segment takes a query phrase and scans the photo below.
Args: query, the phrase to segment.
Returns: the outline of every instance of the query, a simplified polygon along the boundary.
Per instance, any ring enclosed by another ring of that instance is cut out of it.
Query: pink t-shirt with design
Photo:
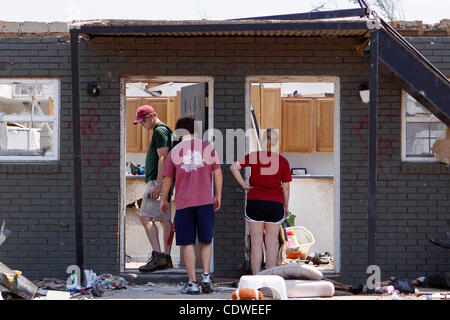
[[[213,203],[212,183],[212,172],[221,167],[214,148],[210,143],[197,139],[191,139],[186,141],[182,141],[175,146],[169,153],[163,169],[163,176],[175,178],[175,204],[177,210],[189,207],[205,205]]]

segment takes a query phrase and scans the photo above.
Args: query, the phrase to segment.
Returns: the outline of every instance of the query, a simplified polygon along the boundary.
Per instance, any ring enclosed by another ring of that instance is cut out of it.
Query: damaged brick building
[[[331,222],[334,268],[325,276],[346,282],[360,281],[367,278],[367,267],[374,264],[380,266],[382,277],[398,276],[411,278],[434,272],[443,272],[449,269],[449,251],[431,244],[427,238],[447,239],[449,230],[450,196],[450,171],[447,158],[437,159],[432,155],[432,142],[444,134],[450,123],[449,82],[440,76],[450,77],[450,21],[444,20],[433,26],[407,22],[392,23],[394,27],[423,57],[418,57],[408,53],[417,64],[416,74],[429,70],[443,89],[438,102],[418,85],[402,74],[404,61],[384,61],[384,50],[395,56],[406,44],[390,47],[381,34],[377,49],[380,56],[376,76],[371,70],[371,60],[375,52],[374,31],[384,31],[384,36],[390,37],[386,27],[368,16],[352,20],[310,20],[305,17],[219,21],[87,21],[69,26],[63,23],[22,23],[0,22],[0,85],[12,87],[13,95],[24,95],[35,83],[53,88],[52,95],[41,99],[41,123],[49,123],[50,128],[38,127],[48,135],[38,142],[47,146],[45,153],[8,153],[8,147],[3,147],[0,153],[0,222],[4,220],[11,234],[0,248],[0,260],[13,269],[18,269],[31,279],[46,277],[67,277],[66,268],[80,262],[87,268],[99,273],[133,272],[126,268],[125,208],[127,113],[128,106],[125,95],[127,83],[206,83],[207,107],[204,114],[205,127],[218,129],[225,137],[227,129],[249,129],[251,125],[251,88],[254,83],[328,82],[332,84],[331,122],[333,126],[331,150],[322,151],[317,147],[311,154],[318,157],[327,154],[331,172],[316,174],[321,179],[328,179],[332,188],[331,205]],[[246,230],[243,215],[245,197],[224,162],[222,167],[224,175],[223,206],[216,216],[213,263],[215,277],[237,277],[246,271]],[[424,123],[411,117],[411,137],[406,132],[410,115],[405,112],[409,100],[420,102],[424,107],[418,115],[435,119]],[[361,100],[360,92],[364,83],[375,89],[374,78],[378,82],[375,110]],[[4,122],[24,124],[31,120],[0,108]],[[420,138],[427,141],[427,150],[409,148],[408,144]],[[427,127],[428,136],[416,135],[418,122]],[[308,225],[309,221],[301,221],[302,211],[296,211],[297,224]],[[73,113],[78,107],[80,122],[73,121]],[[240,156],[234,146],[225,145],[224,150],[232,148],[235,157]],[[92,85],[98,85],[101,94],[92,94]],[[0,105],[8,103],[6,95],[1,94]],[[78,151],[74,132],[82,140]],[[30,84],[16,90],[15,83]],[[424,56],[441,74],[423,61]],[[281,131],[286,123],[280,114]],[[293,167],[306,167],[302,161]],[[290,197],[302,198],[301,192]],[[314,233],[317,242],[321,235]]]

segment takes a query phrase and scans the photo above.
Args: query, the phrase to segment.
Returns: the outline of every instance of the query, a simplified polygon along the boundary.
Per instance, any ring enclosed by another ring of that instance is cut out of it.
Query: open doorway
[[[193,116],[196,120],[201,122],[203,132],[213,125],[213,101],[212,97],[213,83],[212,78],[206,77],[155,77],[149,78],[139,77],[121,78],[121,178],[120,233],[120,271],[125,272],[136,272],[140,266],[146,263],[152,250],[151,246],[144,229],[139,219],[138,210],[142,202],[142,198],[145,188],[144,176],[145,160],[152,133],[139,126],[132,124],[136,117],[136,110],[142,105],[151,105],[155,110],[160,120],[165,123],[173,130],[178,119],[184,116]],[[171,255],[174,268],[166,270],[170,272],[184,272],[184,265],[181,250],[176,245],[173,237]],[[161,225],[157,221],[160,243],[163,248],[163,238]],[[171,214],[173,222],[175,211],[175,205],[173,196],[171,202]]]
[[[314,242],[308,255],[329,253],[332,258],[329,264],[319,266],[324,273],[338,273],[340,268],[339,211],[340,176],[339,121],[339,77],[311,77],[253,76],[246,79],[246,129],[250,131],[246,145],[246,152],[262,150],[261,138],[266,129],[278,130],[279,141],[276,150],[288,160],[291,168],[292,180],[290,191],[289,209],[295,216],[294,225],[305,228],[314,236]],[[250,245],[247,225],[246,228],[246,247],[248,254]],[[248,179],[250,172],[246,170],[246,178]],[[285,261],[292,264],[301,261]]]

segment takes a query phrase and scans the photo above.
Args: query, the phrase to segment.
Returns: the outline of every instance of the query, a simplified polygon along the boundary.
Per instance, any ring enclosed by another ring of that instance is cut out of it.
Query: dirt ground
[[[125,289],[106,290],[101,297],[95,297],[90,294],[71,298],[71,300],[75,299],[114,300],[179,300],[231,300],[231,295],[237,288],[231,285],[215,284],[215,289],[211,294],[189,295],[179,293],[185,283],[154,283],[150,282],[142,285],[131,284]],[[334,296],[330,297],[289,298],[288,300],[426,300],[426,293],[446,293],[450,299],[450,290],[445,290],[433,288],[416,288],[416,294],[401,294],[396,297],[391,295],[371,294],[361,294],[355,295],[351,293],[342,291],[336,290]],[[273,300],[269,290],[263,290],[264,296],[264,300]]]

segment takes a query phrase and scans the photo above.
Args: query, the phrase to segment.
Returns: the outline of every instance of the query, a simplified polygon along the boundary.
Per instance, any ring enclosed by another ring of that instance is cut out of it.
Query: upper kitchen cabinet
[[[163,97],[127,98],[126,101],[126,151],[133,153],[146,153],[148,148],[152,131],[149,132],[140,125],[134,125],[134,121],[136,117],[136,112],[140,105],[151,105],[155,110],[159,119],[165,123],[171,128],[174,128],[176,119],[178,119],[180,107],[180,99],[178,97]]]
[[[145,129],[141,126],[133,123],[136,118],[136,112],[140,105],[141,106],[141,98],[127,98],[126,103],[126,152],[138,153],[142,152],[142,136]]]
[[[261,93],[261,129],[265,129],[269,128],[276,129],[281,129],[281,99],[281,88],[262,88]]]
[[[258,127],[261,129],[273,128],[274,129],[281,129],[281,92],[280,88],[265,88],[259,85],[252,84],[251,89],[251,99]]]
[[[266,87],[260,84],[251,84],[251,96],[252,106],[259,129],[279,129],[280,135],[280,152],[299,153],[333,152],[334,148],[334,97],[327,97],[323,94],[309,96],[293,97],[282,96],[281,89],[272,87]]]
[[[315,98],[316,122],[316,152],[333,152],[334,148],[334,99],[330,98]]]
[[[282,107],[281,111],[282,117],[281,131],[282,139],[280,150],[282,152],[333,152],[334,132],[334,98],[321,98],[317,97],[307,98],[296,98],[281,98],[282,102]]]
[[[315,132],[314,128],[315,104],[313,99],[309,98],[302,99],[298,98],[283,98],[281,111],[282,117],[282,126],[280,152],[315,152]]]

